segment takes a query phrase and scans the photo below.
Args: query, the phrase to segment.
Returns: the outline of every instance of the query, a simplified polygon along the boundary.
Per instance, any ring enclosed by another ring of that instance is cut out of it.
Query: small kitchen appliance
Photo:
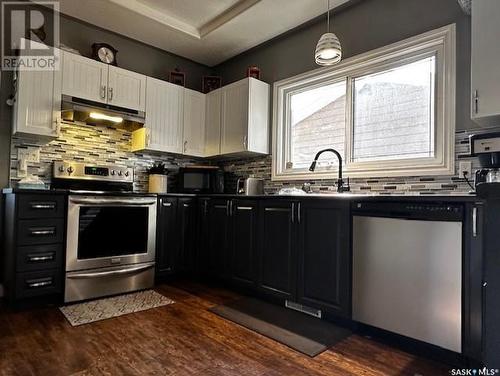
[[[499,132],[474,135],[470,136],[471,155],[478,157],[481,168],[475,172],[475,181],[476,193],[481,196],[493,192],[500,192],[500,132]]]
[[[264,195],[264,180],[258,178],[250,177],[245,179],[241,178],[237,179],[237,194],[242,195],[250,196],[255,195]]]
[[[178,183],[178,190],[182,193],[204,193],[202,194],[224,193],[224,171],[217,166],[205,166],[192,165],[183,167],[179,168]]]

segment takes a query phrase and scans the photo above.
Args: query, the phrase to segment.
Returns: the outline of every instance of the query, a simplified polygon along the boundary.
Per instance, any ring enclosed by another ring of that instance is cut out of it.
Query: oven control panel
[[[55,161],[53,167],[53,177],[60,179],[81,179],[85,180],[108,181],[117,182],[132,183],[134,178],[133,169],[125,166],[111,165],[104,166],[102,165],[94,165],[83,163],[75,162]]]

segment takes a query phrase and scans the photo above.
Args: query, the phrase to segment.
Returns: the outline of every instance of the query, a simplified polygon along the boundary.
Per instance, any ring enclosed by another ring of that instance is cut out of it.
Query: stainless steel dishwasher
[[[459,205],[387,202],[383,203],[367,202],[356,202],[353,209],[353,319],[359,322],[432,344],[458,353],[462,352],[462,238],[463,208]]]

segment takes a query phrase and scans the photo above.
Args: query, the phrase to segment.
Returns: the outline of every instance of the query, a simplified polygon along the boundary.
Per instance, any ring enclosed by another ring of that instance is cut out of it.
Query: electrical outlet
[[[470,161],[460,161],[459,164],[459,177],[463,179],[464,175],[469,179],[473,178],[472,177],[472,162]]]
[[[18,151],[18,159],[19,161],[23,159],[27,162],[30,163],[39,163],[40,161],[40,149],[39,147],[35,147],[29,146],[31,147],[23,148],[19,148]]]

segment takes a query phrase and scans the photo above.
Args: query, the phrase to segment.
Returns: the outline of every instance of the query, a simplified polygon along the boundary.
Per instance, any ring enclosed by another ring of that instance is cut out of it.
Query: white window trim
[[[372,162],[350,162],[352,146],[352,121],[351,100],[346,100],[346,154],[345,173],[351,177],[385,177],[431,175],[455,175],[455,92],[456,70],[456,30],[455,23],[381,48],[346,59],[334,66],[317,69],[276,82],[273,89],[273,122],[272,181],[323,179],[333,179],[337,177],[337,168],[319,168],[313,174],[305,169],[287,170],[285,165],[289,142],[290,130],[288,126],[290,95],[306,87],[321,83],[334,82],[347,78],[347,87],[346,98],[352,98],[352,77],[369,74],[371,70],[377,71],[387,66],[401,65],[401,61],[411,61],[428,56],[435,55],[436,59],[435,133],[435,157],[398,160],[388,160]],[[288,105],[284,106],[285,101]]]

